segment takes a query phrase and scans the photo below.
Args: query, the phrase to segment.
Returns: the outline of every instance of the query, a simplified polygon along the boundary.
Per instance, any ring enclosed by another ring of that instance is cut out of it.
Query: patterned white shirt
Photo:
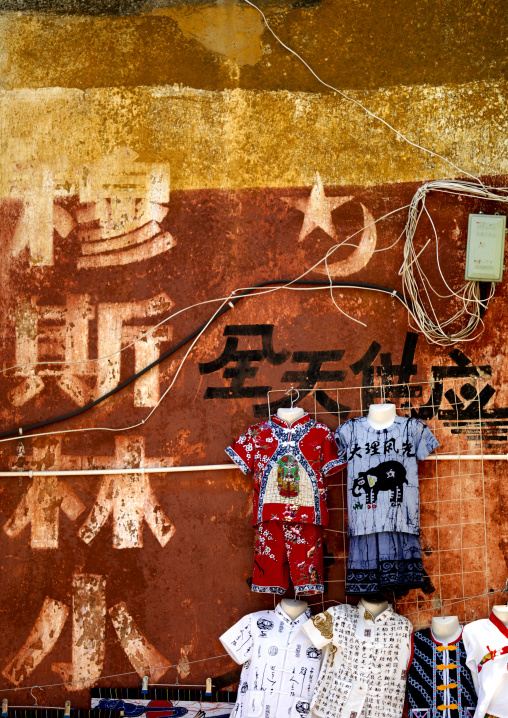
[[[310,712],[310,703],[322,663],[322,651],[314,646],[302,628],[311,616],[310,608],[293,622],[279,605],[275,609],[248,614],[222,635],[220,639],[226,650],[236,662],[243,665],[238,692],[238,699],[230,718],[306,718]]]
[[[374,618],[361,602],[356,606],[345,604],[333,607],[309,620],[302,628],[316,647],[325,649],[323,664],[311,705],[311,715],[320,718],[401,718],[403,710],[408,663],[410,658],[412,625],[409,620],[395,613],[391,606]]]
[[[478,696],[478,702],[474,718],[484,718],[485,713],[501,718],[508,718],[508,628],[492,613],[489,619],[476,620],[464,627],[462,637],[467,656],[466,664],[471,671]]]

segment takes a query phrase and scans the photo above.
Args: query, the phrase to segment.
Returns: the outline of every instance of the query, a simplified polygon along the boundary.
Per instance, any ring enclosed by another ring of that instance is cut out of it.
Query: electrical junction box
[[[503,277],[506,222],[506,216],[502,215],[470,214],[469,219],[466,261],[466,280],[471,280],[489,282],[501,282]]]

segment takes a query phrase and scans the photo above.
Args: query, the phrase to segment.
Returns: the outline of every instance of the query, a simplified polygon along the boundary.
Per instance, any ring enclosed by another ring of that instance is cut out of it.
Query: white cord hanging
[[[409,323],[411,327],[422,332],[429,342],[442,346],[450,346],[463,341],[473,341],[484,331],[481,311],[486,309],[495,291],[495,283],[491,283],[490,292],[484,300],[480,297],[480,283],[476,281],[468,281],[456,292],[450,287],[442,272],[439,259],[439,247],[437,231],[425,204],[427,195],[431,190],[455,195],[485,199],[508,204],[508,195],[505,188],[495,188],[460,180],[439,180],[429,182],[419,187],[410,204],[405,231],[404,259],[399,273],[402,277],[402,288],[404,296],[412,305],[409,315]],[[421,256],[431,241],[429,238],[421,249],[415,249],[414,240],[419,221],[423,213],[427,215],[433,230],[436,247],[436,257],[439,274],[450,294],[440,295],[432,286],[419,261]],[[430,292],[442,299],[458,298],[463,304],[455,313],[443,320],[439,319],[435,310]],[[467,323],[461,328],[451,332],[450,327],[461,319]],[[423,293],[426,300],[424,304]]]
[[[449,346],[461,341],[470,341],[478,337],[484,329],[480,311],[486,308],[494,293],[495,286],[492,282],[488,298],[481,300],[479,282],[467,281],[458,292],[454,292],[448,285],[442,273],[437,249],[438,239],[433,222],[425,207],[425,198],[427,193],[432,190],[473,197],[477,197],[507,203],[508,197],[500,193],[506,188],[494,188],[485,186],[479,177],[460,167],[450,160],[436,152],[413,141],[381,117],[370,110],[357,100],[322,79],[304,59],[300,54],[282,41],[272,28],[262,10],[252,0],[243,0],[260,13],[267,28],[279,44],[298,59],[323,86],[339,94],[347,100],[355,104],[370,116],[380,122],[397,135],[400,139],[434,157],[441,159],[460,173],[476,181],[445,180],[429,182],[418,189],[411,203],[406,228],[406,242],[404,250],[404,262],[399,272],[402,276],[404,295],[412,300],[414,309],[409,312],[409,325],[422,332],[429,342],[443,346]],[[425,275],[418,261],[430,240],[419,253],[414,252],[413,239],[421,215],[424,211],[430,219],[436,239],[436,253],[439,272],[450,293],[449,297],[459,298],[462,302],[462,307],[443,322],[438,319],[428,292],[428,288],[438,296]],[[447,332],[447,328],[465,316],[467,322],[465,327],[456,331]],[[422,301],[420,285],[423,287],[432,316]],[[344,313],[335,301],[331,290],[331,297],[338,310]],[[359,323],[364,323],[345,315]],[[480,324],[483,328],[476,332]],[[415,273],[420,277],[418,283]],[[325,257],[325,265],[328,270]]]

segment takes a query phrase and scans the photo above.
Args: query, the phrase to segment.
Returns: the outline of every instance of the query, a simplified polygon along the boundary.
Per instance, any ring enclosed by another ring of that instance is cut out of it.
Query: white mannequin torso
[[[367,611],[375,618],[379,615],[388,607],[389,603],[388,601],[380,601],[378,602],[374,601],[370,601],[362,597],[360,600],[360,602]]]
[[[436,640],[443,643],[457,640],[460,636],[462,629],[457,616],[450,616],[448,617],[436,617],[432,618],[431,627],[432,634]]]
[[[284,611],[293,621],[306,611],[308,607],[308,603],[306,601],[294,599],[289,599],[283,598],[280,603],[281,607]]]
[[[277,411],[277,416],[281,419],[285,421],[290,425],[295,421],[302,417],[305,413],[303,409],[299,407],[295,407],[291,408],[279,408]]]
[[[370,405],[367,417],[367,421],[372,428],[379,430],[387,428],[393,423],[396,415],[396,406],[392,403],[385,403],[381,404],[376,404]]]
[[[508,627],[508,605],[497,605],[492,607],[492,611],[497,618],[506,626]]]

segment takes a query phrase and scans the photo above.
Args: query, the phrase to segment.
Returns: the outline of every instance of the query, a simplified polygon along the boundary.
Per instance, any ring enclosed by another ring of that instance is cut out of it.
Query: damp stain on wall
[[[2,57],[0,61],[3,88],[60,86],[81,88],[179,84],[200,89],[215,90],[230,88],[323,92],[323,88],[299,61],[280,46],[265,27],[254,9],[240,2],[209,4],[184,3],[138,4],[92,3],[84,6],[85,13],[71,13],[77,4],[54,3],[34,4],[4,1],[1,19]],[[387,0],[382,7],[372,2],[325,0],[318,3],[261,3],[275,32],[304,58],[327,83],[344,90],[367,90],[404,85],[437,85],[499,80],[506,78],[508,38],[501,28],[506,27],[506,8],[503,0],[493,0],[488,3],[444,0],[431,4]]]

